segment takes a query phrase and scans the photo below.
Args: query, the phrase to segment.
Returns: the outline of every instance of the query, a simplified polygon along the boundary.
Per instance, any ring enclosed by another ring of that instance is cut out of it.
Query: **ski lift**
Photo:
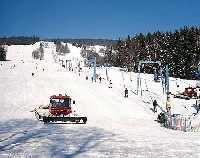
[[[197,71],[195,75],[197,79],[200,79],[200,61],[198,64]]]
[[[150,64],[155,66],[153,66],[154,72],[154,81],[156,82],[160,82],[161,78],[162,69],[161,66],[161,62],[159,61],[140,61],[139,64],[138,69],[140,74],[140,68],[144,69],[144,66]],[[158,70],[158,66],[160,69],[161,70]]]
[[[161,73],[159,71],[158,73],[156,69],[154,69],[154,81],[156,82],[160,82],[161,78]]]

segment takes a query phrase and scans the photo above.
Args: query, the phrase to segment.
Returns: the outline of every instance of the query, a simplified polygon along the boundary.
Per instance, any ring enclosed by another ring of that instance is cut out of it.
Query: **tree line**
[[[89,46],[100,45],[107,46],[111,45],[116,44],[117,40],[105,39],[83,39],[85,38],[81,39],[77,39],[63,38],[64,39],[60,38],[56,38],[58,39],[44,39],[44,41],[51,41],[55,43],[59,42],[72,43],[74,46],[81,47],[84,45],[91,45]]]
[[[39,41],[40,41],[40,38],[36,36],[27,37],[25,36],[13,36],[11,37],[0,37],[0,45],[29,45],[34,44]]]
[[[72,43],[74,45],[81,47],[83,45],[103,45],[107,46],[109,45],[116,44],[117,40],[105,39],[80,39],[62,38],[52,38],[40,39],[40,37],[34,36],[12,36],[10,37],[0,37],[0,45],[28,45],[33,44],[41,40],[49,42],[49,41],[52,42],[58,43],[59,42]]]

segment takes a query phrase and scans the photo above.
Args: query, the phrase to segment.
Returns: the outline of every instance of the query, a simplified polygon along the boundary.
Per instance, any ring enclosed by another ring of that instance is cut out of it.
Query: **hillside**
[[[141,97],[130,91],[136,91],[136,82],[137,74],[133,73],[123,72],[117,68],[111,67],[107,68],[103,67],[97,69],[97,73],[104,78],[101,83],[91,81],[92,69],[83,66],[80,73],[76,68],[77,62],[83,60],[80,56],[80,49],[68,43],[70,53],[63,58],[72,60],[74,71],[69,71],[65,68],[61,67],[59,60],[64,56],[58,56],[54,44],[50,41],[47,48],[44,48],[44,60],[32,60],[32,51],[39,47],[39,43],[32,45],[22,45],[18,46],[14,45],[8,47],[7,57],[9,61],[2,61],[0,69],[0,87],[1,98],[0,101],[1,108],[0,115],[0,157],[4,158],[9,157],[93,157],[192,157],[200,157],[200,141],[199,134],[190,132],[186,133],[179,131],[171,130],[160,126],[155,120],[157,117],[157,113],[154,114],[150,109],[151,105],[151,99],[157,98],[160,105],[164,107],[164,98],[162,95],[162,87],[160,83],[153,82],[152,75],[143,74],[142,77],[146,84],[143,84],[143,88],[155,93],[155,95],[147,92]],[[36,119],[32,110],[36,107],[43,104],[48,104],[50,94],[69,94],[76,102],[74,109],[79,113],[86,115],[89,118],[87,124],[75,125],[77,124],[51,124],[45,125]],[[189,104],[193,104],[193,100],[188,102],[188,111],[176,100],[174,102],[173,114],[179,112],[185,115],[193,113],[194,109]],[[113,81],[113,88],[108,88],[106,77],[106,68],[110,79]],[[125,86],[129,88],[129,98],[123,98]],[[173,89],[177,79],[171,78],[171,90]],[[195,84],[189,81],[181,82],[180,87],[184,88],[184,84]],[[89,75],[89,80],[85,80],[86,75]],[[34,76],[30,75],[34,72]]]

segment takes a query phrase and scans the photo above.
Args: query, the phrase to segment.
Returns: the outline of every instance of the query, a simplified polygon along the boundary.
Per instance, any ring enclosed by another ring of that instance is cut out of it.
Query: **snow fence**
[[[165,115],[166,117],[165,127],[175,130],[179,130],[182,131],[187,132],[191,131],[192,127],[191,129],[191,121],[190,119],[183,116],[179,114],[176,114],[170,115],[166,113]]]

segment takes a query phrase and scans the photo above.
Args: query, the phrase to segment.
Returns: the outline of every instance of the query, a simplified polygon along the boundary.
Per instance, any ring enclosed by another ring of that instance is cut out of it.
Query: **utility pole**
[[[94,59],[93,64],[93,68],[94,68],[93,72],[93,76],[95,83],[96,81],[96,57],[94,57],[93,61]]]
[[[96,83],[96,57],[93,57],[93,58],[88,61],[93,65],[93,78]]]
[[[168,97],[169,95],[169,71],[168,66],[167,64],[165,69],[166,81],[166,93]]]

